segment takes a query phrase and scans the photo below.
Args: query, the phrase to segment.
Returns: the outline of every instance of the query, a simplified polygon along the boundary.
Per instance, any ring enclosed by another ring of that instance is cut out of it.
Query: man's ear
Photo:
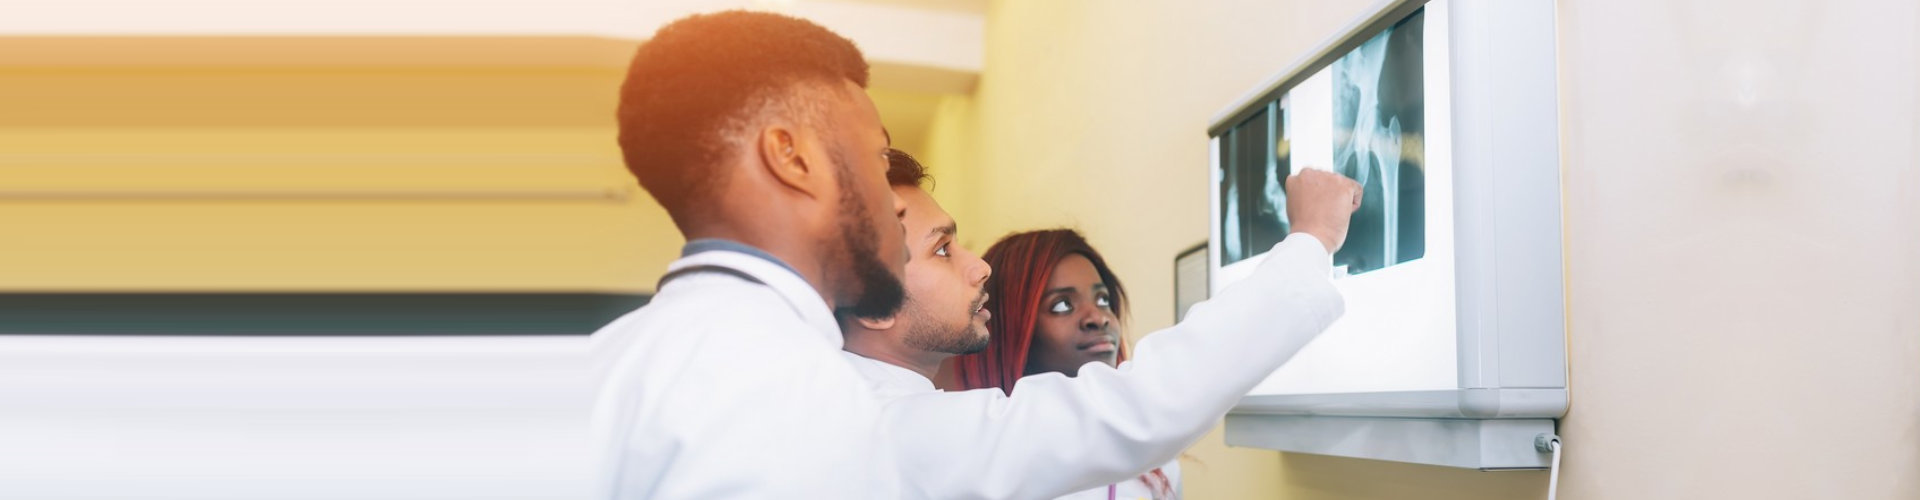
[[[764,128],[759,135],[756,149],[764,167],[773,178],[783,186],[811,197],[818,198],[825,193],[821,190],[830,179],[826,179],[824,169],[816,169],[806,158],[806,147],[797,131],[790,127],[777,125]]]
[[[883,331],[891,329],[896,323],[895,317],[890,317],[882,319],[874,319],[862,317],[856,319],[864,329],[875,331]]]

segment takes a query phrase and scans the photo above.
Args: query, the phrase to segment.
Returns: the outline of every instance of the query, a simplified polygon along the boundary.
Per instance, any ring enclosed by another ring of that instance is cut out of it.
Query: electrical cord
[[[1552,454],[1551,465],[1549,471],[1549,485],[1547,495],[1547,500],[1555,500],[1563,446],[1559,436],[1552,434],[1544,433],[1536,436],[1534,444],[1537,451]]]

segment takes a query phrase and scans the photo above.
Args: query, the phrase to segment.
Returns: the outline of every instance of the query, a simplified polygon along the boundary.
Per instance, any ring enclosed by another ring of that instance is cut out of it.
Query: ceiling
[[[747,8],[775,11],[810,19],[856,41],[874,65],[925,70],[916,80],[946,78],[937,85],[967,90],[983,65],[984,3],[980,0],[564,0],[472,2],[461,0],[389,0],[378,2],[327,0],[284,0],[269,2],[242,0],[184,0],[170,3],[141,0],[67,0],[59,2],[36,2],[31,9],[13,10],[0,17],[0,36],[149,36],[242,37],[281,36],[595,37],[634,41],[647,39],[659,26],[694,13]]]
[[[587,71],[574,93],[586,96],[527,106],[524,113],[491,115],[493,120],[597,123],[606,119],[601,88],[615,84],[634,45],[665,23],[693,13],[743,8],[777,11],[813,20],[856,41],[873,65],[872,94],[885,122],[902,147],[919,149],[942,96],[971,94],[981,71],[986,0],[549,0],[514,2],[476,2],[449,0],[390,0],[376,3],[329,0],[188,0],[156,3],[143,0],[70,0],[36,3],[32,9],[0,16],[0,44],[32,49],[0,51],[0,68],[11,68],[15,76],[41,78],[44,89],[86,90],[52,80],[104,81],[46,68],[78,68],[123,82],[177,77],[186,67],[244,73],[268,67],[325,72],[348,67],[393,72],[496,70],[544,72]],[[0,125],[110,124],[141,120],[186,120],[211,123],[258,121],[357,120],[354,106],[309,106],[310,110],[277,114],[245,111],[259,106],[208,106],[205,100],[156,95],[152,87],[105,85],[90,93],[125,105],[97,107],[99,114],[69,106],[22,106]],[[446,99],[431,93],[418,98],[383,99],[400,105],[381,108],[374,119],[403,122],[472,115],[452,106],[409,115],[409,109]],[[369,79],[363,93],[386,94],[408,90]],[[127,106],[168,106],[181,110],[127,113]],[[46,104],[57,101],[22,95],[18,98]],[[489,82],[491,89],[508,89],[503,82]],[[290,104],[255,95],[262,103]]]

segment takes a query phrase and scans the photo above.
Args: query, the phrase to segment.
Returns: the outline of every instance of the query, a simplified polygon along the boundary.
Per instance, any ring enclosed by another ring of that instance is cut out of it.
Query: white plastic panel
[[[1350,417],[1314,417],[1244,414],[1230,414],[1226,419],[1226,442],[1232,446],[1258,447],[1313,454],[1366,458],[1484,470],[1542,469],[1549,465],[1550,455],[1539,453],[1533,446],[1534,436],[1554,432],[1555,424],[1552,419],[1425,419]]]
[[[312,337],[0,335],[0,494],[0,498],[67,499],[127,498],[270,499],[384,498],[395,499],[560,499],[585,498],[590,471],[586,417],[591,400],[585,379],[585,335],[454,337]]]

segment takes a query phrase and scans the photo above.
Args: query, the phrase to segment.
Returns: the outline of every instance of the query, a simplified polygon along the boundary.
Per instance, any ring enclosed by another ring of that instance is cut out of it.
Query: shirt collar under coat
[[[667,274],[690,268],[711,266],[733,270],[760,282],[780,295],[798,316],[835,350],[841,349],[845,343],[839,324],[825,300],[814,287],[803,279],[793,267],[760,249],[730,240],[700,239],[689,242],[683,249],[682,257],[669,265]],[[733,313],[716,311],[720,314]]]

